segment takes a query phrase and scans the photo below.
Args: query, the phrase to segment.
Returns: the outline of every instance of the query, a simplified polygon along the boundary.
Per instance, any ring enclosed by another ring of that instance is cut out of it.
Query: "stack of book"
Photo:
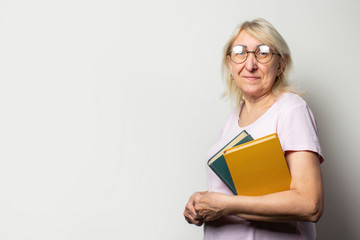
[[[244,130],[228,143],[224,147],[208,160],[208,165],[229,188],[235,195],[254,196],[258,196],[291,189],[290,188],[291,176],[278,137],[276,133],[255,140]]]

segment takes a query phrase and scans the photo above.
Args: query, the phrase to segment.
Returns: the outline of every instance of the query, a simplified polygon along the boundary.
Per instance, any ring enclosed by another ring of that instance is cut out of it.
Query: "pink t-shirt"
[[[316,152],[319,156],[320,163],[323,161],[322,153],[317,135],[317,126],[313,115],[310,109],[304,100],[299,95],[288,92],[281,95],[279,99],[258,119],[253,123],[243,128],[239,127],[238,122],[239,113],[242,106],[236,108],[231,112],[224,125],[217,143],[212,146],[208,152],[207,159],[212,156],[244,129],[255,139],[274,133],[278,134],[282,147],[283,151],[299,151],[304,150]],[[284,222],[280,223],[249,221],[233,216],[226,216],[212,222],[206,223],[204,229],[204,240],[247,240],[254,239],[258,240],[305,239],[315,239],[316,235],[315,224],[310,222]],[[232,195],[233,194],[230,190],[217,176],[208,166],[207,168],[208,190],[214,192],[219,192]]]

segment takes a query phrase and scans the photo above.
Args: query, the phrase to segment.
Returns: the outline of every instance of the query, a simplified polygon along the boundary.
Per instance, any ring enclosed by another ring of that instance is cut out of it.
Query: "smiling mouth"
[[[252,81],[260,79],[260,77],[252,76],[244,76],[245,79]]]

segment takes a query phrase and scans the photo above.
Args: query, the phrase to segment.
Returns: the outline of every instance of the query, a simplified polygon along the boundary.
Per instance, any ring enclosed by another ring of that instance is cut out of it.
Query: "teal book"
[[[253,139],[250,134],[249,134],[244,130],[240,133],[228,143],[214,155],[208,160],[208,165],[216,174],[230,189],[236,196],[238,194],[237,193],[228,167],[224,157],[223,152],[228,149],[242,144],[253,140]]]

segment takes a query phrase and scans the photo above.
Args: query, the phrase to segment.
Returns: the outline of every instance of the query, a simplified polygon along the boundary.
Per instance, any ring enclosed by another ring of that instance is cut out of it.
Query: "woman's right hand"
[[[188,223],[198,225],[196,226],[201,226],[203,223],[203,219],[200,217],[195,209],[195,205],[198,200],[203,194],[208,193],[205,191],[203,192],[197,192],[191,195],[191,196],[185,207],[184,214],[184,216]]]

